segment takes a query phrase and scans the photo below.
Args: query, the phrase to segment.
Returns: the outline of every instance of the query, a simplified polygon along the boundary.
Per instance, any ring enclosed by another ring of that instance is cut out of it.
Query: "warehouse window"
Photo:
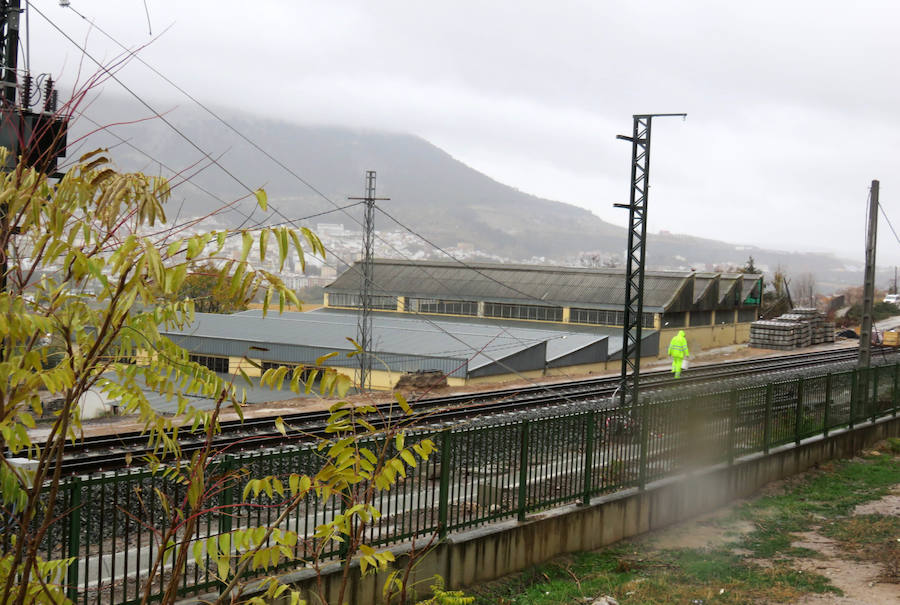
[[[717,325],[734,324],[734,310],[716,310],[715,313],[715,322]]]
[[[712,311],[692,311],[690,314],[690,326],[704,326],[712,324]]]
[[[279,362],[263,361],[261,364],[261,369],[263,373],[271,369],[275,369],[276,370],[281,367],[287,367],[289,371],[293,372],[293,369],[299,364]]]
[[[485,317],[550,321],[562,322],[562,308],[547,306],[499,303],[485,302]]]
[[[662,327],[667,328],[673,328],[684,327],[686,324],[686,314],[683,312],[676,312],[672,313],[665,313],[662,317]]]
[[[411,312],[432,313],[469,316],[476,316],[478,311],[478,303],[475,301],[464,301],[418,298],[408,298],[406,309]]]
[[[229,373],[229,359],[227,358],[201,355],[189,355],[189,361],[197,363],[215,372],[224,373]]]
[[[624,311],[575,308],[570,309],[570,322],[587,324],[620,326],[624,326]],[[642,320],[642,327],[650,328],[654,327],[654,313],[643,313]]]
[[[336,307],[340,307],[361,308],[361,296],[358,294],[336,293],[330,293],[328,298],[329,306]],[[371,296],[371,305],[373,309],[384,310],[397,310],[397,301],[396,297],[390,296]]]
[[[751,308],[749,309],[740,309],[738,312],[738,322],[744,323],[747,322],[752,322],[757,320],[757,308]]]

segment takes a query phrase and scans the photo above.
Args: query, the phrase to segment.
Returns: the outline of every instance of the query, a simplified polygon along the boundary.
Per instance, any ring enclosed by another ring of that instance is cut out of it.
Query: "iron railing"
[[[436,432],[417,431],[407,437],[407,444],[429,437],[438,447],[428,461],[407,469],[407,478],[372,502],[383,515],[365,529],[365,537],[372,546],[385,546],[415,539],[422,540],[501,520],[526,519],[530,513],[571,503],[589,503],[593,496],[635,487],[694,468],[735,461],[738,457],[789,444],[842,427],[850,427],[898,412],[900,364],[769,383],[765,385],[655,400],[647,396],[638,410],[598,409],[486,426],[461,426]],[[43,541],[42,557],[54,559],[73,557],[67,576],[68,596],[77,603],[129,604],[139,602],[146,591],[158,598],[171,571],[171,561],[164,564],[151,587],[145,587],[146,577],[160,555],[158,535],[170,525],[174,511],[162,508],[159,493],[176,503],[186,500],[186,486],[169,475],[147,470],[122,470],[67,479],[59,490],[54,514],[59,516]],[[177,541],[198,540],[274,523],[287,501],[276,494],[242,498],[246,478],[316,473],[321,460],[315,447],[305,445],[260,452],[221,455],[206,473],[209,490],[191,536],[178,534]],[[322,499],[312,492],[280,524],[301,536],[292,554],[301,560],[341,556],[341,543],[318,543],[313,530],[342,511],[342,502],[334,496]],[[189,556],[178,589],[184,595],[212,591],[219,585],[214,566],[208,559],[199,565]],[[283,561],[281,567],[297,567],[297,561]]]

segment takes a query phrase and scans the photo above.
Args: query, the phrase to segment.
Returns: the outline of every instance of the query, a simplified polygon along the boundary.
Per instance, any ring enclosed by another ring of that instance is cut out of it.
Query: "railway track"
[[[417,400],[414,405],[418,412],[428,412],[428,424],[434,426],[449,425],[474,416],[494,416],[567,404],[591,402],[611,407],[616,404],[611,400],[620,380],[616,376],[538,385]],[[859,356],[856,348],[836,350],[695,366],[676,383],[667,369],[642,373],[643,388],[664,388],[675,385],[684,386],[744,376],[783,372],[830,364],[846,363]],[[88,473],[127,466],[127,457],[136,460],[149,452],[146,435],[135,432],[115,435],[93,436],[68,445],[64,454],[63,471],[68,474]],[[234,450],[269,447],[296,440],[296,435],[286,438],[275,429],[273,416],[221,422],[221,433],[214,438],[213,447]],[[313,411],[280,416],[287,426],[309,434],[323,434],[329,411]],[[203,435],[185,435],[179,438],[186,455],[204,446]],[[378,404],[380,415],[396,418],[400,413],[399,406],[392,400]],[[371,421],[378,427],[380,420],[374,417]]]

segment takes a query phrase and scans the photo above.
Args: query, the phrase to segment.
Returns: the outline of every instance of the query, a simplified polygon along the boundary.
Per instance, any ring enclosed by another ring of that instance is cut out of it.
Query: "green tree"
[[[193,301],[194,307],[197,312],[226,314],[246,310],[248,306],[236,295],[229,294],[229,284],[225,283],[216,267],[211,264],[205,264],[194,269],[186,277],[178,292],[178,298],[188,298]]]
[[[0,437],[13,456],[26,456],[37,463],[36,470],[26,471],[3,458],[0,464],[0,492],[6,537],[0,550],[0,603],[66,602],[59,579],[69,561],[44,561],[37,554],[55,515],[68,512],[54,509],[60,483],[63,451],[66,440],[78,438],[80,423],[77,401],[91,388],[121,400],[122,410],[138,415],[158,453],[179,453],[175,429],[180,424],[217,431],[217,414],[191,408],[184,393],[201,393],[239,409],[240,390],[189,359],[187,353],[159,332],[161,327],[187,326],[194,314],[194,303],[177,296],[189,272],[218,262],[217,278],[227,285],[227,296],[243,304],[263,289],[266,305],[299,304],[294,294],[272,273],[254,269],[248,259],[256,242],[264,258],[268,239],[275,240],[282,266],[293,248],[303,263],[302,237],[312,251],[323,252],[320,241],[310,232],[278,228],[232,233],[220,231],[178,239],[160,225],[165,219],[164,204],[170,193],[165,179],[117,172],[101,152],[87,154],[54,186],[38,173],[19,164],[15,170],[0,174],[0,200],[5,211],[0,226],[0,248],[8,262],[0,301]],[[39,390],[46,390],[62,403],[42,444],[33,443],[27,431],[43,413]],[[178,401],[178,418],[157,415],[142,390],[144,384]],[[242,252],[238,260],[225,259],[222,251],[231,236],[240,236]],[[142,356],[146,363],[132,364],[121,361]],[[267,205],[264,192],[256,193],[261,207]],[[0,164],[6,164],[7,151],[0,148]]]
[[[7,288],[0,293],[0,384],[0,435],[13,456],[25,456],[37,463],[33,471],[0,459],[0,511],[5,521],[5,539],[0,542],[0,602],[6,604],[69,603],[65,572],[74,559],[44,560],[40,547],[58,518],[81,511],[59,508],[63,451],[67,440],[77,440],[81,426],[77,402],[89,389],[98,390],[119,401],[121,411],[138,416],[154,450],[146,461],[156,475],[185,489],[186,497],[176,500],[160,489],[153,495],[165,516],[163,529],[153,529],[157,555],[143,586],[142,602],[175,603],[188,562],[211,567],[223,587],[218,603],[258,603],[278,598],[299,604],[301,595],[272,576],[262,581],[262,592],[245,595],[245,573],[264,574],[294,556],[291,546],[303,537],[280,526],[287,513],[312,491],[318,499],[339,498],[342,513],[315,528],[316,555],[310,563],[320,575],[329,564],[342,566],[338,603],[344,602],[353,560],[358,560],[363,573],[387,569],[394,556],[365,544],[366,528],[381,516],[374,502],[435,450],[430,439],[407,439],[406,428],[414,413],[399,394],[396,401],[406,414],[377,428],[370,422],[376,408],[342,401],[332,407],[326,438],[319,443],[321,465],[315,473],[254,477],[244,469],[221,470],[212,438],[219,430],[219,416],[225,405],[241,411],[242,393],[235,380],[225,380],[188,358],[188,353],[159,332],[163,328],[188,326],[197,304],[181,295],[188,276],[199,273],[213,278],[222,297],[243,306],[261,291],[265,313],[276,304],[279,310],[300,302],[275,274],[253,268],[251,257],[264,261],[271,241],[281,267],[295,253],[303,267],[305,248],[324,257],[322,245],[311,231],[274,228],[233,232],[219,231],[177,238],[161,224],[169,188],[165,179],[117,172],[101,152],[86,155],[54,186],[42,175],[23,167],[0,175],[0,199],[6,203],[4,220],[0,222],[0,249],[8,252]],[[273,523],[258,527],[240,527],[205,540],[196,539],[199,520],[213,505],[210,499],[226,486],[240,488],[243,507],[259,498],[280,511]],[[309,392],[315,382],[324,393],[343,396],[352,384],[349,378],[332,370],[281,367],[264,372],[262,384]],[[62,402],[43,443],[34,443],[27,431],[43,413],[38,390],[45,389]],[[177,416],[163,416],[152,408],[144,392],[145,385],[179,403]],[[183,460],[177,432],[205,435],[206,446]],[[216,401],[212,411],[195,409],[186,394],[202,394]],[[405,575],[393,575],[387,591],[406,595]],[[334,545],[341,545],[339,559],[324,562],[320,555]],[[224,252],[232,238],[239,238],[241,253],[234,259]],[[279,419],[274,423],[287,437],[290,429]],[[439,598],[457,600],[456,594],[437,591]],[[267,197],[259,190],[257,200],[264,210]],[[6,151],[0,148],[0,163],[5,163]]]
[[[747,262],[743,267],[742,266],[739,270],[740,273],[744,273],[753,274],[760,273],[755,266],[754,258],[750,255]]]

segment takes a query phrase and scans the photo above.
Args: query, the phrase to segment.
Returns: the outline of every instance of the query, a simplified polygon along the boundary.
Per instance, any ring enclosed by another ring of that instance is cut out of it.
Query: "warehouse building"
[[[552,375],[567,375],[618,366],[621,352],[622,331],[598,326],[569,327],[510,321],[500,326],[493,320],[456,317],[420,317],[396,314],[376,313],[373,319],[374,359],[371,378],[371,388],[390,389],[407,373],[436,370],[446,375],[450,386],[495,382]],[[316,367],[318,360],[332,353],[338,353],[320,364],[338,369],[355,380],[359,363],[352,340],[357,338],[358,312],[349,310],[320,309],[308,312],[290,312],[262,317],[261,311],[255,310],[229,315],[198,313],[191,325],[182,330],[168,330],[165,334],[191,353],[191,359],[219,372],[243,372],[256,377],[264,370],[282,365]],[[643,338],[644,346],[655,353],[658,348],[658,333],[649,329]]]
[[[624,322],[625,276],[622,269],[583,268],[496,264],[463,264],[451,262],[421,262],[377,259],[374,264],[373,306],[382,311],[405,314],[477,317],[498,320],[516,320],[554,325],[622,327]],[[749,342],[750,323],[758,318],[763,282],[760,274],[700,272],[646,271],[645,278],[642,327],[659,332],[659,339],[666,344],[679,329],[685,329],[691,347],[702,349]],[[326,289],[325,307],[355,309],[359,307],[361,265],[357,262]]]
[[[404,374],[436,370],[446,375],[450,386],[616,371],[621,365],[624,282],[623,272],[613,270],[482,264],[464,266],[449,263],[378,260],[374,266],[373,363],[370,386],[379,389],[392,389]],[[197,313],[194,322],[183,330],[171,330],[166,334],[190,352],[193,359],[219,372],[235,372],[240,368],[252,376],[279,365],[314,367],[318,360],[331,353],[339,353],[321,362],[357,380],[358,357],[353,356],[358,320],[360,264],[351,267],[326,289],[326,307],[315,311],[272,314],[264,318],[259,310],[227,315]],[[663,346],[678,329],[685,329],[693,350],[748,340],[750,321],[756,319],[761,281],[758,275],[681,272],[647,272],[642,337],[642,356],[655,359],[666,354]]]

